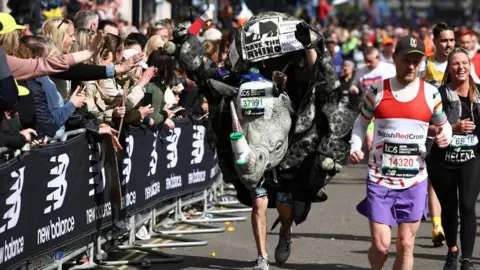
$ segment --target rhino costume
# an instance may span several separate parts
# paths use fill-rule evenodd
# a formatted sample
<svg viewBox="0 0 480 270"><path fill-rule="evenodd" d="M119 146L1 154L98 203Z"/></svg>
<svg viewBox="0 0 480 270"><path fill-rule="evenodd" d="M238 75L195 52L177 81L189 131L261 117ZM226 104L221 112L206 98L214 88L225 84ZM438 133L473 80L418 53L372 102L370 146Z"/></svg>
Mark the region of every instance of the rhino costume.
<svg viewBox="0 0 480 270"><path fill-rule="evenodd" d="M300 59L304 47L295 43L294 37L295 26L300 23L306 24L291 16L275 12L264 12L252 17L237 33L229 51L225 69L219 69L206 56L201 42L195 37L189 34L183 26L179 25L175 28L173 41L166 44L164 48L169 54L177 56L180 65L197 84L207 98L209 105L208 138L211 147L217 150L220 168L225 182L234 184L238 199L245 205L252 206L251 190L260 187L268 190L269 208L275 208L275 193L287 192L293 194L294 220L297 225L306 219L312 202L327 200L320 191L336 173L340 172L341 165L349 154L350 147L348 142L352 126L358 114L357 110L340 104L332 97L339 86L339 82L324 42L323 36L308 26L304 28L310 33L311 46L317 53L317 59L312 69L311 78L298 106L293 106L286 85L289 80L291 85L295 85L295 78L286 76L283 72ZM263 111L258 115L247 114L241 104L246 95L263 90L264 104ZM269 88L267 84L269 80L258 74L258 62L275 58L284 59L286 64L273 73ZM252 81L252 77L260 78Z"/></svg>

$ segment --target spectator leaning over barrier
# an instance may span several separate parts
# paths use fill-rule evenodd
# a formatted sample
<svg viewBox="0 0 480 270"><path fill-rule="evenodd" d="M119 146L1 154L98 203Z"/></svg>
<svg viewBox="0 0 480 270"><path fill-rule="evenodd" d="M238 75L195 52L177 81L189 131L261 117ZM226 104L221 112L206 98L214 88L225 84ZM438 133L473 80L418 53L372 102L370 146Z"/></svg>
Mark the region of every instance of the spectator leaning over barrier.
<svg viewBox="0 0 480 270"><path fill-rule="evenodd" d="M459 250L457 246L458 214L458 208L460 211L460 236L462 257L461 264L461 270L475 270L471 260L474 248L477 228L477 223L475 205L480 191L479 172L480 165L479 160L478 141L479 131L475 126L479 124L480 116L479 108L480 104L479 92L470 75L472 71L467 49L455 48L449 55L443 83L439 89L447 116L453 130L453 136L452 141L446 149L440 149L434 145L427 160L428 173L432 175L431 182L440 202L442 210L441 214L448 250L446 261L443 270L457 269Z"/></svg>
<svg viewBox="0 0 480 270"><path fill-rule="evenodd" d="M99 15L93 11L87 10L81 10L75 14L74 21L74 23L75 29L82 28L91 30L94 33L96 33L98 29L99 25Z"/></svg>
<svg viewBox="0 0 480 270"><path fill-rule="evenodd" d="M143 99L144 95L143 89L153 76L155 72L155 68L149 68L144 73L138 83L124 92L121 86L116 82L115 78L96 81L90 81L86 82L87 104L88 111L95 115L101 122L111 123L114 118L120 118L124 117L126 112L132 109ZM105 42L99 56L98 64L107 65L118 63L123 59L123 43L119 37L108 33L105 37ZM143 107L138 110L137 116L143 115L151 113L152 109ZM122 103L125 98L124 105Z"/></svg>
<svg viewBox="0 0 480 270"><path fill-rule="evenodd" d="M148 60L147 65L158 68L158 71L146 86L146 90L145 97L143 102L144 106L152 103L153 111L149 118L153 119L155 125L164 124L170 129L174 129L175 125L171 118L175 116L176 113L184 108L179 107L175 108L172 104L166 104L164 97L165 90L168 88L173 80L174 60L164 52L162 48L153 51Z"/></svg>
<svg viewBox="0 0 480 270"><path fill-rule="evenodd" d="M37 115L39 109L48 111L52 115L57 138L63 135L65 129L64 125L68 119L72 116L76 108L80 108L86 103L85 93L80 91L78 88L65 104L61 96L52 80L47 75L34 80L40 84L46 94L45 101L36 99ZM60 53L51 39L46 37L38 36L31 36L27 37L23 37L20 41L19 52L27 50L27 55L34 58L59 55ZM47 104L46 108L40 108L39 104Z"/></svg>
<svg viewBox="0 0 480 270"><path fill-rule="evenodd" d="M15 79L20 80L30 79L41 76L53 74L67 70L73 67L75 64L83 62L93 57L93 56L97 51L96 47L97 43L93 41L88 48L88 49L74 53L55 57L31 59L22 59L14 57L15 53L11 55L7 55L7 59L8 65ZM23 28L23 26L18 25L10 15L5 13L0 13L0 23L2 26L0 32L0 45L6 53L7 51L16 52L18 48L18 38L14 43L10 37L11 33ZM116 67L111 67L111 74L114 74ZM77 76L82 75L81 73L75 70ZM124 68L119 68L119 72L123 72ZM103 72L105 77L105 67L103 67Z"/></svg>

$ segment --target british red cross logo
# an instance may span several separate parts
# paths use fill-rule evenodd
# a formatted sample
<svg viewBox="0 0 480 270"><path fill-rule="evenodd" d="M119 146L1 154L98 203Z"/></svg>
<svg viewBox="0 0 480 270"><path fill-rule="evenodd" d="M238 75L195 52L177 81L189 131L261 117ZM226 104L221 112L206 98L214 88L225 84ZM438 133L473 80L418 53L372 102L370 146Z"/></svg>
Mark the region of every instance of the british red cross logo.
<svg viewBox="0 0 480 270"><path fill-rule="evenodd" d="M415 38L411 38L410 41L410 46L414 48L418 47L417 46L417 40Z"/></svg>

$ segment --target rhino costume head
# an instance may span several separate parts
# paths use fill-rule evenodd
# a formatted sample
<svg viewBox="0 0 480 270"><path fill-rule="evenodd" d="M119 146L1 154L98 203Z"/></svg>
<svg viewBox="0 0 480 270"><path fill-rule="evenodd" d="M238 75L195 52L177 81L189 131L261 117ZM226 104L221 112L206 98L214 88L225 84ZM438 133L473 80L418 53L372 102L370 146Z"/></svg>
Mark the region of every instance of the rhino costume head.
<svg viewBox="0 0 480 270"><path fill-rule="evenodd" d="M255 81L243 83L239 88L233 87L214 80L210 80L211 87L221 95L230 99L229 106L232 122L232 131L230 138L235 166L235 168L240 179L247 187L255 187L261 180L266 171L275 167L283 160L288 148L288 136L292 124L291 115L293 112L290 100L285 91L287 77L282 72L274 72L273 77L273 83L265 81ZM262 99L251 98L248 96L255 96L255 92L264 94ZM263 104L263 108L258 111L259 103ZM254 106L248 106L251 102Z"/></svg>

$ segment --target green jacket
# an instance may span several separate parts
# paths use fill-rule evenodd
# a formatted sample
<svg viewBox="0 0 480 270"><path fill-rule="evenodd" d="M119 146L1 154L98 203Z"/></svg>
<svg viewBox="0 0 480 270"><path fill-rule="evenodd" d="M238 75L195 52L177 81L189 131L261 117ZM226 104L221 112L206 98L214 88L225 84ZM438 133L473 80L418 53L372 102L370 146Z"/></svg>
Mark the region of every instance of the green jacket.
<svg viewBox="0 0 480 270"><path fill-rule="evenodd" d="M150 104L155 111L149 117L154 120L155 125L163 124L168 117L167 113L163 109L165 105L164 96L164 92L166 87L155 82L151 82L146 85L146 89L144 101L144 106Z"/></svg>

